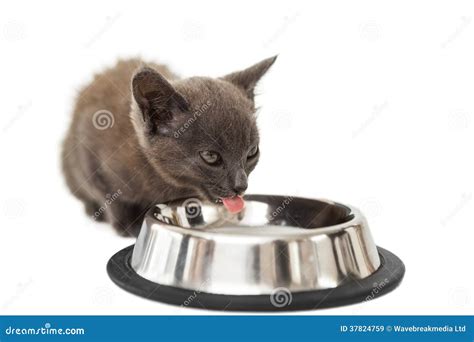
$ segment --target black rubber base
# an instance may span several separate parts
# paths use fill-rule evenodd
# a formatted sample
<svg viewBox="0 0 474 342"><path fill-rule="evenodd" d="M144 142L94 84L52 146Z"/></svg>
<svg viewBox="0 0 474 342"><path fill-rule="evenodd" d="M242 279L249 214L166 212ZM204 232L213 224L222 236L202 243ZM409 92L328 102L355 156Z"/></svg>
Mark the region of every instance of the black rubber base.
<svg viewBox="0 0 474 342"><path fill-rule="evenodd" d="M130 266L130 261L133 250L133 245L116 253L109 261L107 265L107 271L112 281L125 290L140 296L165 303L187 307L193 307L216 310L237 311L272 311L309 310L346 305L370 300L385 294L396 288L402 280L405 272L405 267L403 263L397 256L382 248L378 247L381 263L379 269L367 278L357 280L348 278L346 282L336 288L311 291L289 293L283 288L272 295L225 295L208 293L161 285L140 277Z"/></svg>

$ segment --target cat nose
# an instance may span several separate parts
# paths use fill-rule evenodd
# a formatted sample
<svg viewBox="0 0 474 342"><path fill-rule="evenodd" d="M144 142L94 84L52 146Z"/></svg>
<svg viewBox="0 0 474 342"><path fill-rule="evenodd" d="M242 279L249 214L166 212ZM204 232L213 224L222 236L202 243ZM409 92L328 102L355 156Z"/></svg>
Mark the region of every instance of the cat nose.
<svg viewBox="0 0 474 342"><path fill-rule="evenodd" d="M247 176L245 172L246 171L242 169L238 171L235 177L234 186L233 184L233 189L236 193L237 194L242 194L247 189L248 185Z"/></svg>
<svg viewBox="0 0 474 342"><path fill-rule="evenodd" d="M234 187L234 192L235 190L236 194L240 195L240 194L244 193L248 186L247 184L243 185L239 185Z"/></svg>

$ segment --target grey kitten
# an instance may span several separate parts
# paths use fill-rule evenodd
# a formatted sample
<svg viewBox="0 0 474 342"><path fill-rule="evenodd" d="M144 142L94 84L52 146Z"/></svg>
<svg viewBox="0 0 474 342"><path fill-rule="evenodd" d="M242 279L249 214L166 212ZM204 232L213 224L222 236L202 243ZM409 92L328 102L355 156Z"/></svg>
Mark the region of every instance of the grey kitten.
<svg viewBox="0 0 474 342"><path fill-rule="evenodd" d="M191 198L224 204L231 213L241 210L243 206L242 195L247 188L247 178L259 160L259 136L255 117L254 90L257 83L275 61L276 57L271 57L245 69L220 78L196 77L180 79L165 66L136 60L120 61L116 66L96 76L92 83L80 92L75 108L71 125L65 140L62 154L63 170L69 187L73 194L85 204L86 212L96 220L109 222L123 235L137 235L146 211L155 203L164 203L178 199Z"/></svg>

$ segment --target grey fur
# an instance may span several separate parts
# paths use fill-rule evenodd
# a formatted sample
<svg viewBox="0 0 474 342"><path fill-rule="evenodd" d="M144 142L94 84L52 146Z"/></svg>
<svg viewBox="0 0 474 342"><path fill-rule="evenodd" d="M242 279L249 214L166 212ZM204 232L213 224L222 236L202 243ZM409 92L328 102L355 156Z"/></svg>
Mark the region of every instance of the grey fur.
<svg viewBox="0 0 474 342"><path fill-rule="evenodd" d="M228 197L244 191L247 186L247 178L258 162L259 154L251 158L247 158L249 151L259 144L259 136L255 118L254 87L275 61L275 57L264 60L249 68L220 78L196 77L180 79L169 71L166 66L134 60L121 61L114 67L96 76L93 82L81 92L77 100L70 129L64 142L62 157L63 168L67 183L73 194L84 202L87 213L95 219L109 222L123 235L137 235L145 212L154 204L190 197L205 201L212 201L220 197ZM201 159L199 152L204 150L217 151L222 157L222 164L210 166ZM97 121L101 113L111 114L112 124L101 128Z"/></svg>

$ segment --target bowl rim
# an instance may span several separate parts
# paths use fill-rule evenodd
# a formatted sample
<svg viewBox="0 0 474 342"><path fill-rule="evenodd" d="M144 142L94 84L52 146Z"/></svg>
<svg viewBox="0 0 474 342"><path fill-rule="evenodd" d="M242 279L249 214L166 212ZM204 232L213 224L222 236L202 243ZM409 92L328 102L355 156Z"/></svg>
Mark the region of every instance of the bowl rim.
<svg viewBox="0 0 474 342"><path fill-rule="evenodd" d="M286 240L289 238L315 237L322 235L333 234L346 229L367 224L365 218L359 209L353 206L326 199L279 195L259 194L249 194L244 197L245 199L259 196L287 198L290 197L297 199L314 202L320 202L348 209L347 217L351 217L347 221L332 225L320 227L311 227L283 226L286 230L280 229L281 225L265 225L265 227L277 227L279 228L266 231L265 234L253 234L248 232L242 227L257 228L257 226L241 226L237 224L232 225L232 221L225 222L233 226L230 227L214 227L210 226L202 227L186 227L165 222L157 218L155 214L156 209L163 209L167 207L175 208L180 206L175 204L177 201L171 204L157 204L148 210L145 216L144 224L153 224L164 225L168 229L180 234L191 235L202 238L208 238L217 237L221 238L232 235L232 239L245 238L254 238L259 237L265 240L283 238ZM230 233L228 228L240 228L238 235ZM215 206L215 204L203 202L207 206ZM231 217L239 214L226 214Z"/></svg>

